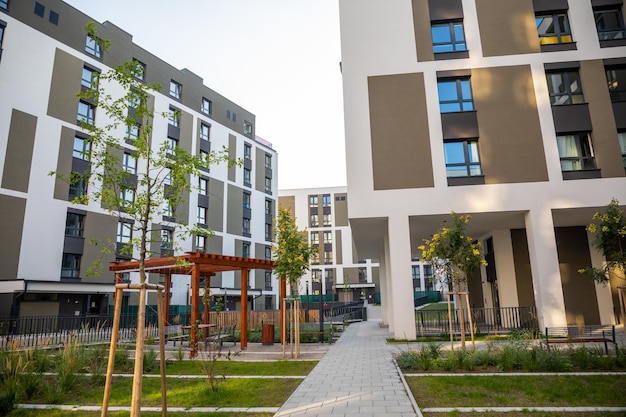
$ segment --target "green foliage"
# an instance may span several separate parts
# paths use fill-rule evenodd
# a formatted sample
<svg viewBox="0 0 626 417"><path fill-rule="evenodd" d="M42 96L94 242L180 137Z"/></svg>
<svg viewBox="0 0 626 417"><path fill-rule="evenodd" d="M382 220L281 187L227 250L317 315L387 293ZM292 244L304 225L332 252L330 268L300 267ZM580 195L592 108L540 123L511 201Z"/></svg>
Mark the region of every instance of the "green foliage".
<svg viewBox="0 0 626 417"><path fill-rule="evenodd" d="M623 279L626 268L626 219L622 210L619 209L619 201L613 198L604 211L596 212L593 217L594 221L586 229L595 236L591 244L605 257L605 263L603 269L591 267L579 270L580 273L585 273L598 283L605 283L609 281L609 272L621 272L621 274L615 274Z"/></svg>
<svg viewBox="0 0 626 417"><path fill-rule="evenodd" d="M430 240L426 239L423 245L419 246L424 261L432 265L434 276L445 284L453 284L455 289L465 285L469 276L481 265L486 265L481 249L481 245L465 234L465 228L472 216L466 215L459 215L453 212L450 214L451 222L450 226L440 228L438 232L434 234Z"/></svg>
<svg viewBox="0 0 626 417"><path fill-rule="evenodd" d="M310 261L317 251L309 245L308 239L306 231L299 231L289 209L280 206L278 210L278 216L275 223L275 243L273 247L273 254L276 265L274 271L278 276L287 278L292 292L297 291L300 277L310 268Z"/></svg>

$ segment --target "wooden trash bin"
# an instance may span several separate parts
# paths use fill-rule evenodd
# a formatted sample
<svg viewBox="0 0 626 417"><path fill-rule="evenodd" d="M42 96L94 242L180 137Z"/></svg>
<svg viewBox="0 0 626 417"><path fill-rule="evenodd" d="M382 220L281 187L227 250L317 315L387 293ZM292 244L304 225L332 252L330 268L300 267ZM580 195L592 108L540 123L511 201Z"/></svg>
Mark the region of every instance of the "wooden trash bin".
<svg viewBox="0 0 626 417"><path fill-rule="evenodd" d="M273 345L274 343L274 324L272 323L262 323L262 331L261 340L263 345Z"/></svg>

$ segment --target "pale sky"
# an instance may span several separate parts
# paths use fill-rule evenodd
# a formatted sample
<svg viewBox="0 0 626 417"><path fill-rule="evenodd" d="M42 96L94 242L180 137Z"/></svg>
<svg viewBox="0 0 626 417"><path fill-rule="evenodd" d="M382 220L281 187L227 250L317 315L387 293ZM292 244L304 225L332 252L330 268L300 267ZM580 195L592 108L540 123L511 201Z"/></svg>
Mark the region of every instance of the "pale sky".
<svg viewBox="0 0 626 417"><path fill-rule="evenodd" d="M346 186L341 72L339 63L341 59L339 31L338 0L178 0L174 2L162 0L64 0L100 23L108 20L132 35L134 43L179 69L186 68L204 78L204 84L256 115L256 134L272 143L278 154L278 189Z"/></svg>

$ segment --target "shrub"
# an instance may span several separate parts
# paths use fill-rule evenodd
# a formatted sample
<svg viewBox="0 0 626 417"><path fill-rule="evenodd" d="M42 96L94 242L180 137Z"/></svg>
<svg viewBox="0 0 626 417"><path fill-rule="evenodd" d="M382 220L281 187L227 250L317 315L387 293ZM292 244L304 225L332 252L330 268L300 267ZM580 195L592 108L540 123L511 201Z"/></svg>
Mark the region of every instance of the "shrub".
<svg viewBox="0 0 626 417"><path fill-rule="evenodd" d="M404 351L394 355L394 358L399 368L404 371L415 371L419 369L419 355L414 351Z"/></svg>
<svg viewBox="0 0 626 417"><path fill-rule="evenodd" d="M143 359L143 368L145 372L149 372L159 367L159 361L158 361L156 352L152 349L148 349L144 354Z"/></svg>

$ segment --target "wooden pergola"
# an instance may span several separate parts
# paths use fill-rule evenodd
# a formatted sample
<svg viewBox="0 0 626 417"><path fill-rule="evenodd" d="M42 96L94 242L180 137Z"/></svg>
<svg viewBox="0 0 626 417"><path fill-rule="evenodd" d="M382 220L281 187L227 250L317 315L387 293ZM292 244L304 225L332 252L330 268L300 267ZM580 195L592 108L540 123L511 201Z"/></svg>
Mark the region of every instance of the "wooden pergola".
<svg viewBox="0 0 626 417"><path fill-rule="evenodd" d="M199 312L200 302L200 277L205 276L205 292L210 289L210 277L218 272L233 271L241 270L241 308L240 331L240 346L243 351L247 346L248 281L250 269L274 269L275 261L269 260L212 254L201 252L186 252L184 255L150 259L145 260L144 267L146 273L165 274L165 288L170 289L172 275L191 275L191 319L192 331L190 332L191 338L192 356L196 353L198 334L196 325L200 322ZM109 269L116 273L116 282L121 283L123 273L139 271L139 261L134 261L112 263ZM164 321L167 321L170 301L170 292L166 289L164 304ZM208 322L208 310L205 309L203 322Z"/></svg>

